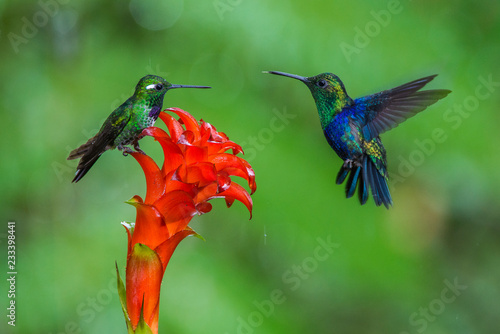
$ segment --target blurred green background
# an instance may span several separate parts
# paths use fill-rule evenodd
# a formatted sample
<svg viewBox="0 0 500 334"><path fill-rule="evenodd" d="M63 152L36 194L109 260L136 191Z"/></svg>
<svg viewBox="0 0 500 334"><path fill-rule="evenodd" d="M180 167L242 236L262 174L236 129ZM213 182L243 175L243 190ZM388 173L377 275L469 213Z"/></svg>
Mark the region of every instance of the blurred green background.
<svg viewBox="0 0 500 334"><path fill-rule="evenodd" d="M68 153L94 134L111 111L131 95L138 80L146 74L159 74L175 84L211 85L211 90L176 90L167 94L163 107L180 107L211 123L243 146L256 172L258 187L254 199L254 218L249 222L247 210L239 202L227 210L222 200L214 200L212 213L193 219L191 226L207 239L188 238L180 244L163 278L160 315L160 333L496 333L500 317L500 214L499 131L500 77L499 2L441 1L256 1L234 0L196 1L171 0L91 1L0 1L0 106L2 130L0 176L2 265L0 333L126 333L125 325L115 288L115 260L123 275L126 256L126 234L119 222L135 220L135 210L124 202L136 194L145 195L144 175L135 161L115 151L107 152L79 184L71 184L76 162L66 160ZM332 71L342 79L351 98L373 93L431 74L440 73L428 88L448 88L454 92L421 114L382 136L387 149L394 208L387 210L370 202L361 208L356 198L346 200L343 187L334 184L341 161L324 140L312 96L303 84L290 79L260 73L264 70L277 70L308 76ZM6 243L8 221L16 221L16 327L7 326ZM160 160L161 149L148 137L140 147Z"/></svg>

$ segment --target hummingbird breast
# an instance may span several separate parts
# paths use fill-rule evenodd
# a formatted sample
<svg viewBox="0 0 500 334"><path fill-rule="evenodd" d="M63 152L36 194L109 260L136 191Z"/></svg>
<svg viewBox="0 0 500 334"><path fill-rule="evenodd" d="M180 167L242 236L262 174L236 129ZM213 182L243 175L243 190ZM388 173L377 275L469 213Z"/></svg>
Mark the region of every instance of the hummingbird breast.
<svg viewBox="0 0 500 334"><path fill-rule="evenodd" d="M363 142L358 124L352 112L344 111L334 117L330 124L325 128L324 133L327 140L330 145L342 160L351 159L362 155L364 151L361 145Z"/></svg>
<svg viewBox="0 0 500 334"><path fill-rule="evenodd" d="M133 107L132 113L130 119L128 123L120 134L114 142L114 146L123 145L128 145L141 138L142 131L148 127L153 126L161 111L160 107L151 107L143 105Z"/></svg>
<svg viewBox="0 0 500 334"><path fill-rule="evenodd" d="M148 127L153 126L155 122L158 117L161 110L161 107L155 106L152 107L143 105L138 107L139 111L134 113L135 117L135 120L137 128L142 132L142 130Z"/></svg>

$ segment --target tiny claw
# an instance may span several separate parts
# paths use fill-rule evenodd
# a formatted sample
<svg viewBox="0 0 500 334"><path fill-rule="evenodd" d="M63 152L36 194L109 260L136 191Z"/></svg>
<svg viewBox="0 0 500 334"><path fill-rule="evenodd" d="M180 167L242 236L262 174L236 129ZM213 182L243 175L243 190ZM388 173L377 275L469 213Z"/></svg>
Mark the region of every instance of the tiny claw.
<svg viewBox="0 0 500 334"><path fill-rule="evenodd" d="M351 169L353 164L353 160L349 159L346 159L343 164L343 168L350 169Z"/></svg>
<svg viewBox="0 0 500 334"><path fill-rule="evenodd" d="M138 141L135 141L133 144L135 150L140 153L144 155L146 155L146 153L142 150L140 148Z"/></svg>
<svg viewBox="0 0 500 334"><path fill-rule="evenodd" d="M355 166L360 167L361 165L361 163L357 161L351 159L347 159L344 161L343 168L350 169L352 169L354 165Z"/></svg>
<svg viewBox="0 0 500 334"><path fill-rule="evenodd" d="M134 153L134 151L128 147L120 146L119 145L118 149L124 151L122 152L123 156L128 156L128 154L133 153Z"/></svg>

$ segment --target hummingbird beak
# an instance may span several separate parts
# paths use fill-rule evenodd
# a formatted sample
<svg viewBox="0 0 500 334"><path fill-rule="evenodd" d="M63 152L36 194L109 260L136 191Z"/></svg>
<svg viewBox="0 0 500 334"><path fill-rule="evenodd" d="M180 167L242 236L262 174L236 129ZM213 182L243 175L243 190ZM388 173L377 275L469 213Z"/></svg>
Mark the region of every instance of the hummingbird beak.
<svg viewBox="0 0 500 334"><path fill-rule="evenodd" d="M188 85L179 85L173 84L167 89L171 90L169 89L180 88L211 88L213 87L205 86Z"/></svg>
<svg viewBox="0 0 500 334"><path fill-rule="evenodd" d="M307 83L309 80L305 77L300 76L283 72L275 71L263 71L263 73L267 73L284 76L296 79L301 81L305 83Z"/></svg>

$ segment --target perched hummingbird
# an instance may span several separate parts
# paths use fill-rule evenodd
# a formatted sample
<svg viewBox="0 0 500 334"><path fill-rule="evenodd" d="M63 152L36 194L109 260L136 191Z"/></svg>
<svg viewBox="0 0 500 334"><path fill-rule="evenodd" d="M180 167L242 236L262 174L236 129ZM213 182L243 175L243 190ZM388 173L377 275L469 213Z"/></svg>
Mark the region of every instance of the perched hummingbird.
<svg viewBox="0 0 500 334"><path fill-rule="evenodd" d="M134 94L112 112L102 125L98 133L84 144L72 151L67 159L69 160L81 158L79 162L75 176L72 182L78 182L88 171L101 155L107 150L117 148L123 152L123 156L134 151L125 145L132 145L137 152L144 153L140 148L138 142L144 129L153 125L159 115L162 108L164 96L168 90L176 88L212 88L205 86L175 85L170 83L160 76L148 75L140 79L135 89Z"/></svg>
<svg viewBox="0 0 500 334"><path fill-rule="evenodd" d="M450 90L420 90L437 75L425 77L385 91L359 98L353 100L349 97L341 80L335 75L331 73L324 73L310 77L306 77L275 71L264 72L279 75L300 80L307 85L313 95L319 115L322 128L327 141L337 154L344 162L336 178L336 184L342 184L349 174L346 186L346 198L353 197L358 185L358 196L361 204L365 204L368 198L370 189L377 207L383 203L387 209L393 203L388 187L388 178L386 152L379 135L395 127L401 123L449 94Z"/></svg>

